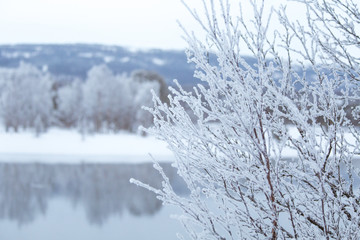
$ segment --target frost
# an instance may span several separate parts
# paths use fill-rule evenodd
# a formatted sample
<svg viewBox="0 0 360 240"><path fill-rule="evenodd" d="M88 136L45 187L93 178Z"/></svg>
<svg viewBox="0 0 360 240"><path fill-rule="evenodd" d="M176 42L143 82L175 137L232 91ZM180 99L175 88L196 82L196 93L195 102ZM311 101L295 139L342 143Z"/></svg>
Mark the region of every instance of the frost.
<svg viewBox="0 0 360 240"><path fill-rule="evenodd" d="M171 94L169 104L162 103L158 97L154 96L155 107L148 110L154 115L154 126L147 131L166 141L177 159L174 164L191 193L187 197L176 195L164 176L163 189L154 189L143 183L135 183L155 192L164 203L179 206L185 214L179 218L192 239L358 239L360 235L360 196L357 190L360 178L353 163L359 156L360 143L358 126L351 112L360 102L359 59L353 49L359 50L359 34L353 24L347 24L350 18L357 24L359 13L357 5L350 0L340 4L336 1L298 1L306 5L309 17L302 22L290 22L285 7L265 15L265 1L252 1L253 21L245 21L242 15L232 17L229 1L214 1L204 1L204 15L200 14L186 5L191 14L203 29L206 35L206 41L199 41L195 34L184 31L185 38L189 45L187 52L188 60L196 65L195 75L204 83L187 92L178 83L176 89L170 88ZM256 59L256 64L248 63L241 53L246 46ZM277 32L268 32L269 26L279 19L281 24ZM209 51L217 55L216 62L209 61ZM300 66L303 73L294 72Z"/></svg>

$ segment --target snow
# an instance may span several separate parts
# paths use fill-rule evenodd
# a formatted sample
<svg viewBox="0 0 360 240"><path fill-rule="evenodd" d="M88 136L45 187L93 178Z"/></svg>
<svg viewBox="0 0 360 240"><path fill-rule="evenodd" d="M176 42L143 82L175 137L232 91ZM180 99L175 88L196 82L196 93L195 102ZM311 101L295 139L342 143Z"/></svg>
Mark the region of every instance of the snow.
<svg viewBox="0 0 360 240"><path fill-rule="evenodd" d="M35 56L39 53L35 52L22 52L16 51L12 52L8 51L2 51L1 54L3 57L8 58L20 58L22 57L27 59Z"/></svg>
<svg viewBox="0 0 360 240"><path fill-rule="evenodd" d="M105 63L109 63L113 61L114 61L115 58L112 56L104 56L103 59Z"/></svg>
<svg viewBox="0 0 360 240"><path fill-rule="evenodd" d="M83 52L85 53L79 53L78 55L79 57L88 58L92 58L93 57L93 53L87 52Z"/></svg>
<svg viewBox="0 0 360 240"><path fill-rule="evenodd" d="M83 137L76 131L56 129L50 129L48 132L36 137L33 132L10 133L0 132L0 162L33 162L58 163L79 163L83 162L106 163L132 163L151 162L150 154L158 161L173 161L174 158L166 143L149 136L144 137L137 135L124 132L116 134L103 134L87 135Z"/></svg>
<svg viewBox="0 0 360 240"><path fill-rule="evenodd" d="M153 58L152 61L154 64L161 66L165 65L166 61L165 63L165 60L157 58Z"/></svg>
<svg viewBox="0 0 360 240"><path fill-rule="evenodd" d="M0 162L33 162L56 163L80 163L84 162L97 163L140 163L152 161L150 155L160 162L173 161L174 157L173 153L168 149L166 143L157 139L151 135L145 137L125 132L114 134L115 133L87 135L83 136L75 130L66 130L53 128L38 137L32 132L28 131L17 133L12 132L8 133L2 130L0 132ZM295 149L285 148L281 155L285 158L297 158L297 153ZM295 128L291 127L289 132L294 136L299 135ZM350 136L346 136L352 144L354 140Z"/></svg>
<svg viewBox="0 0 360 240"><path fill-rule="evenodd" d="M128 57L124 57L120 59L120 62L125 63L130 61L130 58Z"/></svg>

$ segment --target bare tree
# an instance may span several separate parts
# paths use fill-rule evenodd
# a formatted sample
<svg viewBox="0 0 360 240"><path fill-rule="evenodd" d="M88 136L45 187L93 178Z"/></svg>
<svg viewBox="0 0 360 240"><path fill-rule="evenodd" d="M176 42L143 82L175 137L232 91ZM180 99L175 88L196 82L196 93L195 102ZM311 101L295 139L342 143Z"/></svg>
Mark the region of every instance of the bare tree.
<svg viewBox="0 0 360 240"><path fill-rule="evenodd" d="M194 88L193 92L186 92L178 84L178 90L171 89L170 105L162 103L158 97L154 96L155 107L148 110L153 114L155 127L147 130L166 142L176 157L175 165L190 191L189 196L176 195L160 167L156 165L164 178L163 189L156 189L135 180L130 180L155 192L164 203L177 205L182 208L184 214L179 217L192 239L358 239L360 235L360 214L359 169L355 167L360 151L360 130L354 123L360 108L351 109L353 114L347 114L348 107L358 102L360 97L358 76L359 58L348 49L360 47L356 38L359 28L357 5L351 1L301 1L307 9L308 13L303 21L291 22L286 13L286 7L266 12L269 7L262 1L251 0L253 17L249 22L242 15L232 16L229 1L204 1L204 15L199 15L196 10L187 7L206 34L206 41L200 41L195 35L184 30L189 47L187 51L189 61L196 64L195 76L205 83ZM251 65L241 56L245 47L256 60L256 65ZM217 55L217 63L210 64L207 54L212 51ZM280 22L280 30L269 32L269 25ZM183 106L188 107L196 118L193 122Z"/></svg>

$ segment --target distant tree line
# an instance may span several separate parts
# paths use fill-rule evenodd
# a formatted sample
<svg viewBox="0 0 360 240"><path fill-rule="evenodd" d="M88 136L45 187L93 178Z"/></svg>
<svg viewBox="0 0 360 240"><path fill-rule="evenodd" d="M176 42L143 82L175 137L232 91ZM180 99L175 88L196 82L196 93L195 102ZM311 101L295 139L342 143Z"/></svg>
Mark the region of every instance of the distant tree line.
<svg viewBox="0 0 360 240"><path fill-rule="evenodd" d="M17 68L0 68L0 119L7 131L17 131L25 129L34 129L37 134L44 132L51 126L77 129L83 133L104 132L116 132L122 130L136 132L140 125L147 127L152 124L152 115L142 109L142 106L151 106L152 102L151 90L161 97L163 101L167 101L167 85L161 76L154 72L143 70L134 71L129 75L125 73L116 75L105 65L95 66L88 71L85 81L78 79L64 83L56 80L57 77L42 71L29 64L21 63Z"/></svg>

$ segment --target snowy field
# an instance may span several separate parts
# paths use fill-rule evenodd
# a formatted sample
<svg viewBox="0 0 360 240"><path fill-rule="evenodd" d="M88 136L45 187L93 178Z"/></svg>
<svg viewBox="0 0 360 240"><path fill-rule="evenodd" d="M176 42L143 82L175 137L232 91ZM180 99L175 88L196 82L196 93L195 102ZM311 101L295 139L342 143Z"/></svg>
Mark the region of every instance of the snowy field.
<svg viewBox="0 0 360 240"><path fill-rule="evenodd" d="M171 151L167 149L166 143L158 140L150 136L144 137L137 135L124 132L116 134L98 134L82 136L79 132L69 130L51 129L46 133L36 137L33 132L9 133L0 130L0 162L34 162L57 163L79 163L83 162L110 163L131 163L152 162L150 154L158 161L173 161L173 156Z"/></svg>
<svg viewBox="0 0 360 240"><path fill-rule="evenodd" d="M36 137L34 132L28 131L17 133L7 133L3 130L0 130L0 162L31 162L54 163L80 163L84 162L95 163L140 163L152 161L150 154L154 157L156 161L163 162L174 161L173 153L168 149L166 143L157 139L151 135L145 137L127 132L89 135L82 136L78 131L52 128L48 132ZM282 157L287 158L297 158L297 154L296 150L286 147L282 153ZM299 134L294 127L290 127L289 129L291 136L298 137ZM351 144L355 144L355 140L349 133L344 136Z"/></svg>

